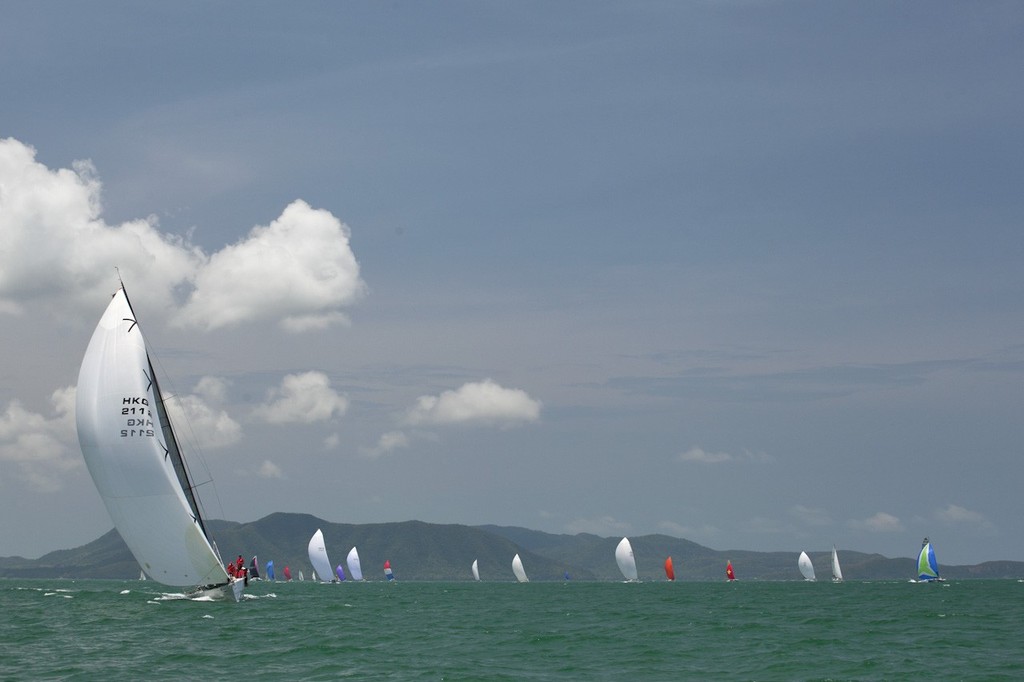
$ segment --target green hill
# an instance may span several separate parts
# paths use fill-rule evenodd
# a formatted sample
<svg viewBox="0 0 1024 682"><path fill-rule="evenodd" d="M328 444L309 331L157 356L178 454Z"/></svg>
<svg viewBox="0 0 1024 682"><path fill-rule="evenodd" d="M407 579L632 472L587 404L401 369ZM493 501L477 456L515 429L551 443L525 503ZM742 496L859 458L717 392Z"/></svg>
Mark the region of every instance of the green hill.
<svg viewBox="0 0 1024 682"><path fill-rule="evenodd" d="M318 528L322 530L332 564L344 563L350 548L357 546L365 579L383 580L383 561L389 560L398 580L471 580L470 564L477 559L482 580L512 581L511 558L519 552L530 580L562 580L566 570L576 580L621 580L613 555L620 537L606 538L590 534L552 534L519 527L431 524L418 521L358 525L331 523L307 514L276 513L247 524L214 520L208 522L225 562L241 553L248 559L257 554L261 566L273 559L279 580L286 565L296 578L300 569L308 577L312 570L307 557L308 540ZM677 580L723 580L726 561L731 559L740 580L799 580L795 552L718 551L680 538L657 534L630 537L641 580L664 580L664 558L672 555ZM18 557L0 558L0 577L29 578L97 578L130 579L137 577L140 569L118 533L113 530L79 548L51 552L35 560ZM888 558L880 555L840 550L840 560L847 580L907 580L915 575L916 561L910 558ZM941 566L945 578L1024 578L1024 562L996 561L970 566ZM808 551L820 580L830 579L830 549Z"/></svg>

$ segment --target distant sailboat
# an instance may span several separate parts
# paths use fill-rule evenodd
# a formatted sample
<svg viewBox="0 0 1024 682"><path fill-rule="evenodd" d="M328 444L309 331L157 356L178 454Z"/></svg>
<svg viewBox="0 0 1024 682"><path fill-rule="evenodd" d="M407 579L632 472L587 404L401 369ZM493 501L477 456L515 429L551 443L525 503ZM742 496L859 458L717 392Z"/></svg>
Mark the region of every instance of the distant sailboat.
<svg viewBox="0 0 1024 682"><path fill-rule="evenodd" d="M142 569L154 580L168 586L187 588L191 594L210 598L232 597L239 602L245 582L229 575L203 518L201 506L180 448L136 315L122 286L116 291L96 327L83 357L77 384L75 410L78 439L86 465L116 529Z"/></svg>
<svg viewBox="0 0 1024 682"><path fill-rule="evenodd" d="M257 556L254 555L251 560L249 573L250 575L250 579L260 579L260 575Z"/></svg>
<svg viewBox="0 0 1024 682"><path fill-rule="evenodd" d="M289 566L285 566L283 570L283 575L286 581L291 582L292 578Z"/></svg>
<svg viewBox="0 0 1024 682"><path fill-rule="evenodd" d="M918 560L918 582L930 582L945 581L939 575L937 562L934 550L927 537L924 538Z"/></svg>
<svg viewBox="0 0 1024 682"><path fill-rule="evenodd" d="M347 564L349 571L349 573L354 581L362 581L363 577L358 552L356 547L353 547L347 556Z"/></svg>
<svg viewBox="0 0 1024 682"><path fill-rule="evenodd" d="M571 577L567 569L564 572L564 580L567 581L571 580Z"/></svg>
<svg viewBox="0 0 1024 682"><path fill-rule="evenodd" d="M809 557L803 550L798 557L798 568L806 581L815 581L815 574L813 565Z"/></svg>
<svg viewBox="0 0 1024 682"><path fill-rule="evenodd" d="M666 576L669 581L674 581L675 579L674 568L672 558L670 555L665 561L665 565L664 565Z"/></svg>
<svg viewBox="0 0 1024 682"><path fill-rule="evenodd" d="M269 560L265 565L265 569L267 580L271 581L275 581L275 577L274 566L273 560Z"/></svg>
<svg viewBox="0 0 1024 682"><path fill-rule="evenodd" d="M330 581L333 573L326 549L322 530L318 528L311 538L308 545L308 557L314 569L315 573L319 574L321 580L326 581Z"/></svg>
<svg viewBox="0 0 1024 682"><path fill-rule="evenodd" d="M339 582L344 582L346 578L344 570L341 564L338 564L335 570L337 577Z"/></svg>
<svg viewBox="0 0 1024 682"><path fill-rule="evenodd" d="M633 551L629 539L624 536L617 546L615 552L615 557L619 570L627 581L634 582L638 580L637 570Z"/></svg>
<svg viewBox="0 0 1024 682"><path fill-rule="evenodd" d="M478 562L475 558L471 567L473 576L475 581L480 581L480 576L478 568Z"/></svg>
<svg viewBox="0 0 1024 682"><path fill-rule="evenodd" d="M728 581L735 581L736 579L731 561L727 561L726 574Z"/></svg>
<svg viewBox="0 0 1024 682"><path fill-rule="evenodd" d="M298 580L300 581L304 581L305 579L303 571L300 568L298 575Z"/></svg>
<svg viewBox="0 0 1024 682"><path fill-rule="evenodd" d="M147 580L144 571L140 570L140 574L139 579L140 581L144 581Z"/></svg>
<svg viewBox="0 0 1024 682"><path fill-rule="evenodd" d="M835 545L833 545L832 553L831 557L832 577L833 582L843 582L843 577L839 562L837 550Z"/></svg>
<svg viewBox="0 0 1024 682"><path fill-rule="evenodd" d="M517 581L521 583L529 582L522 562L518 553L517 552L512 561L512 569Z"/></svg>
<svg viewBox="0 0 1024 682"><path fill-rule="evenodd" d="M385 560L383 568L386 579L389 582L394 581L395 579L393 572L391 568L389 560Z"/></svg>

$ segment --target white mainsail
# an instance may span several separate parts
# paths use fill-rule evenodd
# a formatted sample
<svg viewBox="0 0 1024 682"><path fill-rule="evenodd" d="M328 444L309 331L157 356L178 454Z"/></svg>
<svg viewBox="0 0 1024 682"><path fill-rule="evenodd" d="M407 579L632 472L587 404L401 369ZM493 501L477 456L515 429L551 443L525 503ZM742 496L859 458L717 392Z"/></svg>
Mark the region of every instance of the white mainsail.
<svg viewBox="0 0 1024 682"><path fill-rule="evenodd" d="M803 550L798 557L798 567L805 580L810 581L815 581L815 574L813 565L809 557Z"/></svg>
<svg viewBox="0 0 1024 682"><path fill-rule="evenodd" d="M638 581L638 575L634 555L629 539L624 536L617 546L615 552L615 558L619 568L624 577L628 581Z"/></svg>
<svg viewBox="0 0 1024 682"><path fill-rule="evenodd" d="M478 562L475 558L471 567L473 576L476 581L480 581L480 577L478 567Z"/></svg>
<svg viewBox="0 0 1024 682"><path fill-rule="evenodd" d="M833 581L838 582L843 582L843 577L839 562L837 550L835 545L833 545L831 561Z"/></svg>
<svg viewBox="0 0 1024 682"><path fill-rule="evenodd" d="M512 570L518 582L523 583L529 581L519 555L517 552L512 561Z"/></svg>
<svg viewBox="0 0 1024 682"><path fill-rule="evenodd" d="M315 582L317 574L323 582L332 582L331 577L333 574L331 567L331 563L328 557L321 528L317 530L311 538L308 545L308 557L314 569L314 575L313 579Z"/></svg>
<svg viewBox="0 0 1024 682"><path fill-rule="evenodd" d="M239 600L243 582L231 580L208 535L163 400L139 325L122 286L115 294L95 329L83 359L77 384L76 411L78 438L90 474L119 533L149 578L170 586L209 589L214 597L229 590Z"/></svg>
<svg viewBox="0 0 1024 682"><path fill-rule="evenodd" d="M347 556L346 561L352 580L359 581L363 581L363 575L361 570L361 566L357 548L353 546Z"/></svg>

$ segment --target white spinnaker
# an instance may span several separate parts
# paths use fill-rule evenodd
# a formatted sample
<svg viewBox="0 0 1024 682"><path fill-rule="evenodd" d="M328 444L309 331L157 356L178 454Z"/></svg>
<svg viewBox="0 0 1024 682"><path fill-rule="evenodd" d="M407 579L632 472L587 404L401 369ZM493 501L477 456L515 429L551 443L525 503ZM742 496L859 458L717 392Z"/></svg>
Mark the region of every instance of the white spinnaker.
<svg viewBox="0 0 1024 682"><path fill-rule="evenodd" d="M363 576L357 548L353 547L348 554L346 561L352 581L363 581Z"/></svg>
<svg viewBox="0 0 1024 682"><path fill-rule="evenodd" d="M513 557L512 566L513 572L518 582L523 583L529 581L519 555L518 553Z"/></svg>
<svg viewBox="0 0 1024 682"><path fill-rule="evenodd" d="M806 580L815 580L815 574L813 565L806 552L802 551L799 556L798 561L798 567L801 573Z"/></svg>
<svg viewBox="0 0 1024 682"><path fill-rule="evenodd" d="M629 539L624 536L617 546L615 552L616 561L621 572L626 580L635 581L638 579L638 575L633 551Z"/></svg>
<svg viewBox="0 0 1024 682"><path fill-rule="evenodd" d="M480 581L480 577L478 567L478 560L474 559L471 568L473 576L476 581Z"/></svg>
<svg viewBox="0 0 1024 682"><path fill-rule="evenodd" d="M319 576L319 579L326 582L330 582L331 578L334 574L331 567L331 563L328 557L321 528L317 530L311 538L308 545L308 557L314 569L314 573Z"/></svg>
<svg viewBox="0 0 1024 682"><path fill-rule="evenodd" d="M156 395L144 339L123 290L118 290L98 323L82 361L76 393L76 418L79 441L86 464L117 530L147 575L166 585L184 587L223 584L229 580L224 567L193 514L171 462L156 411Z"/></svg>

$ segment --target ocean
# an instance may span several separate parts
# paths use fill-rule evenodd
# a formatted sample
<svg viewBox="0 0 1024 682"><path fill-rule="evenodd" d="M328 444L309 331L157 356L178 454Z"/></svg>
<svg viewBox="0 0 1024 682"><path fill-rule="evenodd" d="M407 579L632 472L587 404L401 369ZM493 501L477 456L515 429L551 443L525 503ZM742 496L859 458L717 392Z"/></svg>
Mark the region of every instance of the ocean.
<svg viewBox="0 0 1024 682"><path fill-rule="evenodd" d="M252 583L242 603L187 600L152 581L48 580L0 580L0 680L613 680L781 680L1024 679L1024 582L980 580L927 584L900 582L648 582L636 584L605 582L475 582Z"/></svg>

